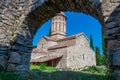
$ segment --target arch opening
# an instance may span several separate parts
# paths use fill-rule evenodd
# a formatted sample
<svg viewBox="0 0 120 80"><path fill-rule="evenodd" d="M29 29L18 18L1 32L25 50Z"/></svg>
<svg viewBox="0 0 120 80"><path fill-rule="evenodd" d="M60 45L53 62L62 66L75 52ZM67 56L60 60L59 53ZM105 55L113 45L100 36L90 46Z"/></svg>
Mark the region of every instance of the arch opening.
<svg viewBox="0 0 120 80"><path fill-rule="evenodd" d="M98 53L101 55L102 58L104 56L105 57L103 53L102 52L102 27L98 20L97 20L93 17L89 15L87 15L83 13L80 13L76 12L78 13L72 12L65 12L66 18L67 18L66 23L67 27L66 25L67 28L66 33L66 37L68 37L78 34L82 32L85 34L87 39L90 40L90 35L92 35L95 44L94 45L94 53L96 50L96 46L99 49L100 46L100 52L102 53ZM39 29L37 33L34 37L33 44L35 47L36 45L39 50L42 47L40 46L43 39L43 35L44 36L50 37L52 35L48 35L50 30L53 30L49 27L53 27L49 25L51 25L54 23L50 20L52 20L55 18L51 19L39 28ZM88 54L87 56L85 51L85 56L83 56L87 59L85 60L87 63L88 59ZM87 46L90 45L89 40L85 45ZM75 58L75 60L77 56L74 55L73 55ZM71 55L73 52L70 51ZM91 58L90 60L94 59L95 58ZM78 56L79 58L81 55ZM81 46L80 42L78 45L80 44ZM83 54L82 57L84 54L83 52ZM99 43L96 43L97 42ZM72 51L72 48L71 49ZM90 58L90 55L89 56Z"/></svg>

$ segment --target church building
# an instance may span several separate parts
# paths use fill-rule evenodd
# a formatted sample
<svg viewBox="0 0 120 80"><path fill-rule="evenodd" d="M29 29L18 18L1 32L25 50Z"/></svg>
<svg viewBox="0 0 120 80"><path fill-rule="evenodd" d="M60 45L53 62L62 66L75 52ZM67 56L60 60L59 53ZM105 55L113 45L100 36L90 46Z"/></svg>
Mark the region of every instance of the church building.
<svg viewBox="0 0 120 80"><path fill-rule="evenodd" d="M64 68L75 69L79 69L90 66L95 66L96 64L95 52L91 49L89 45L89 41L85 34L83 33L76 34L71 36L66 36L66 17L64 13L65 12L61 12L52 18L51 28L51 32L50 36L43 36L38 43L37 48L35 48L32 50L31 59L31 63L37 64L41 63L45 63L49 66L51 66L59 68Z"/></svg>

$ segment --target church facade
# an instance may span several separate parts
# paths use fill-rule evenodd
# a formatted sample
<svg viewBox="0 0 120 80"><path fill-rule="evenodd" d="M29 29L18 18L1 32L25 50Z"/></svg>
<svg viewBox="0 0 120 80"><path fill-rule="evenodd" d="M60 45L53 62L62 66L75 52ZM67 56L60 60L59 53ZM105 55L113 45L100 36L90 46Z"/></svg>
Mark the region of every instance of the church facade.
<svg viewBox="0 0 120 80"><path fill-rule="evenodd" d="M41 63L45 63L49 66L53 66L59 68L66 68L75 69L79 69L90 66L95 66L96 64L95 52L91 49L89 45L89 41L84 33L81 33L70 36L66 36L66 17L64 13L62 12L61 12L52 18L51 31L51 32L50 36L43 36L38 43L37 48L34 48L32 52L31 59L31 63L35 63L36 64Z"/></svg>

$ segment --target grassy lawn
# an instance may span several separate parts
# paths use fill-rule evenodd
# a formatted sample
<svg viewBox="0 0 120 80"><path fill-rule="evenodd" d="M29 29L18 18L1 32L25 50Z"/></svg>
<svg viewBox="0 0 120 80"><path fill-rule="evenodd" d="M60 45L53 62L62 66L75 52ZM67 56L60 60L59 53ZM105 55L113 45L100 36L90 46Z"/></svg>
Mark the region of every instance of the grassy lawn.
<svg viewBox="0 0 120 80"><path fill-rule="evenodd" d="M60 71L56 68L48 66L47 66L44 64L43 64L39 66L37 65L31 65L30 68L31 70L24 74L22 73L21 72L22 76L16 75L12 75L11 73L7 73L5 72L1 74L0 75L0 80L109 80L109 76L105 73L107 73L107 70L106 69L102 69L94 67L90 67L81 71ZM116 80L114 79L113 79L111 80Z"/></svg>
<svg viewBox="0 0 120 80"><path fill-rule="evenodd" d="M49 72L35 71L30 71L28 72L23 74L24 73L20 73L23 75L22 76L18 75L14 75L10 73L5 73L7 72L3 73L0 77L0 80L109 80L109 79L108 75L101 75L91 74L79 72L67 71L63 71Z"/></svg>
<svg viewBox="0 0 120 80"><path fill-rule="evenodd" d="M30 70L39 71L50 72L59 71L59 69L55 68L56 67L46 66L46 64L42 63L44 64L39 65L35 65L31 64L30 66Z"/></svg>
<svg viewBox="0 0 120 80"><path fill-rule="evenodd" d="M78 72L72 71L59 71L59 69L53 67L47 66L44 64L40 65L41 66L37 65L31 65L30 68L32 71L31 73L35 75L33 76L37 76L35 77L39 76L39 79L42 80L109 80L109 76L107 74L108 70L107 69L92 67L90 67L86 69L84 69L81 71L76 71ZM33 71L37 71L38 74L35 74L37 73ZM37 78L35 79L37 80Z"/></svg>
<svg viewBox="0 0 120 80"><path fill-rule="evenodd" d="M101 68L97 68L93 66L86 69L83 69L82 72L94 73L103 74L108 74L108 70L106 69Z"/></svg>

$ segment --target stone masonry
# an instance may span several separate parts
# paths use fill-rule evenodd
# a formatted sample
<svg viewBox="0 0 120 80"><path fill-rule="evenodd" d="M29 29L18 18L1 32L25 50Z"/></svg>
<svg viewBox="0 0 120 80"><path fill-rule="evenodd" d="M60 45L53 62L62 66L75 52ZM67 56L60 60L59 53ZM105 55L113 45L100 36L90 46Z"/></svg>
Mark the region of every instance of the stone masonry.
<svg viewBox="0 0 120 80"><path fill-rule="evenodd" d="M104 32L106 33L106 37L105 42L106 40L106 46L108 49L108 53L112 56L110 65L114 72L115 71L120 72L120 65L118 64L120 60L117 56L119 56L120 50L120 0L1 0L0 5L0 63L2 67L6 70L27 70L29 69L29 65L30 55L32 47L31 48L32 39L36 31L39 27L41 25L49 19L51 18L59 12L62 11L67 11L82 12L90 15L94 17L99 20L104 28ZM19 56L18 58L20 59L17 63L10 60L13 56ZM8 67L9 65L9 69Z"/></svg>

